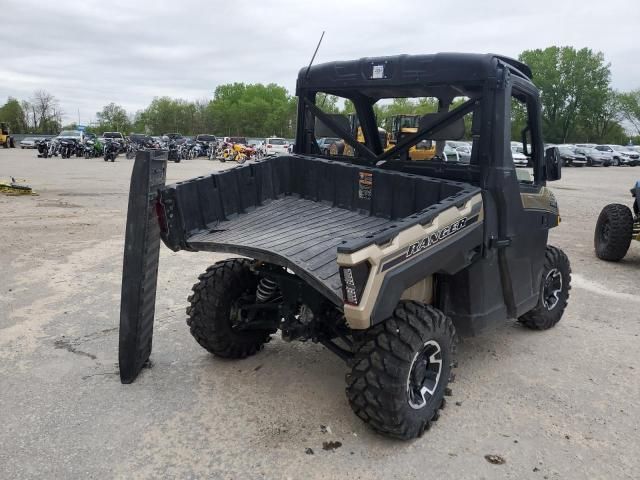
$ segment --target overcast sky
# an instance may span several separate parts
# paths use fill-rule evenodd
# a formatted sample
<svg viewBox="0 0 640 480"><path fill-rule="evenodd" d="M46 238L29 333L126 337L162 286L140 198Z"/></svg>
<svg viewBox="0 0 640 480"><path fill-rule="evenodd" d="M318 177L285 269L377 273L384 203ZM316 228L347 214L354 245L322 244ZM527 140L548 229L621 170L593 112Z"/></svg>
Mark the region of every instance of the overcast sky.
<svg viewBox="0 0 640 480"><path fill-rule="evenodd" d="M516 57L522 50L558 45L584 46L603 52L611 66L613 87L621 90L640 88L640 2L636 0L539 0L527 2L484 0L458 0L454 2L347 0L249 2L241 0L219 2L199 0L147 1L0 0L2 18L0 33L0 105L10 96L27 100L35 89L46 89L60 100L67 121L77 121L79 109L82 124L92 120L103 105L113 101L124 106L131 113L146 106L154 97L166 95L188 99L211 98L216 85L231 82L274 82L285 86L293 93L298 69L307 64L323 29L327 32L315 62L404 53L432 53L442 51L494 52Z"/></svg>

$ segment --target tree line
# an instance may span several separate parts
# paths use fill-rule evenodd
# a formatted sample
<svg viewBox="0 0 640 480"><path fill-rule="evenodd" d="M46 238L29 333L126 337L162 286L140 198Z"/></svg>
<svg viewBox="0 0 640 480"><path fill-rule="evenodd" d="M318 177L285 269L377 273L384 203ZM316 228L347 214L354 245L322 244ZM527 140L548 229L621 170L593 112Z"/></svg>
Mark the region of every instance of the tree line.
<svg viewBox="0 0 640 480"><path fill-rule="evenodd" d="M612 89L610 66L603 54L587 48L559 47L554 46L543 49L528 50L521 53L518 59L532 68L534 82L541 91L543 132L546 141L555 143L574 142L613 143L626 143L631 139L640 142L640 88L626 93ZM290 137L294 136L297 100L284 87L274 84L255 84L234 83L217 86L212 98L193 101L164 97L155 98L145 109L133 113L114 103L107 105L100 111L90 129L96 132L112 131L158 134L177 132L187 135L206 133L263 137L271 135ZM8 122L15 133L40 133L55 134L65 127L62 123L63 112L57 99L45 90L37 90L30 99L20 101L11 97L0 109L0 121ZM437 111L437 103L433 98L418 99L396 99L374 107L379 124L387 127L389 119L398 114L422 114ZM354 109L350 101L341 102L336 96L324 95L317 100L322 109L331 113L351 113ZM518 139L524 120L521 112L516 111L513 117L513 138Z"/></svg>

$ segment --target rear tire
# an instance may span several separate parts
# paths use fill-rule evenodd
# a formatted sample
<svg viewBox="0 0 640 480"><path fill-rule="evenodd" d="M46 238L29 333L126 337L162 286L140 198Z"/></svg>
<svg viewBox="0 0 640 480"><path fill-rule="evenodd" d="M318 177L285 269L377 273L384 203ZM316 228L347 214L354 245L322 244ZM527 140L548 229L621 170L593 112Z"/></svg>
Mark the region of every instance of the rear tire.
<svg viewBox="0 0 640 480"><path fill-rule="evenodd" d="M346 376L347 385L346 392L351 407L357 416L379 433L404 440L421 436L439 416L439 411L445 404L444 396L450 379L456 340L455 329L451 320L440 311L428 305L411 301L400 301L389 319L363 332L355 349L354 358L350 361L351 373Z"/></svg>
<svg viewBox="0 0 640 480"><path fill-rule="evenodd" d="M236 305L240 297L249 294L255 294L259 278L250 271L250 261L246 259L230 259L216 263L199 276L199 281L192 287L193 293L188 299L190 305L187 309L187 321L191 334L201 346L214 355L225 358L240 359L256 354L271 338L272 330L234 330L232 317L237 311Z"/></svg>
<svg viewBox="0 0 640 480"><path fill-rule="evenodd" d="M619 261L625 256L629 248L633 234L633 215L631 211L627 206L620 204L609 204L603 208L598 218L594 236L594 244L596 256L602 260L611 261Z"/></svg>
<svg viewBox="0 0 640 480"><path fill-rule="evenodd" d="M553 327L560 321L568 302L571 278L571 272L570 263L565 253L557 247L547 246L543 271L541 281L539 300L536 307L519 318L519 322L530 329L539 330L545 330Z"/></svg>

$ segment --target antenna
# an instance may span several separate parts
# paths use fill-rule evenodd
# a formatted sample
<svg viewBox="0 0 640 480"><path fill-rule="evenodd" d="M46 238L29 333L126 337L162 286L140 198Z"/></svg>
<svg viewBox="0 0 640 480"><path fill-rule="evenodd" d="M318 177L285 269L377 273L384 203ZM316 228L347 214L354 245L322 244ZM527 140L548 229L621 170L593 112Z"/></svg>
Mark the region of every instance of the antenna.
<svg viewBox="0 0 640 480"><path fill-rule="evenodd" d="M305 73L305 79L307 78L311 67L314 61L324 36L325 32L326 31L323 31L320 38L313 55Z"/></svg>

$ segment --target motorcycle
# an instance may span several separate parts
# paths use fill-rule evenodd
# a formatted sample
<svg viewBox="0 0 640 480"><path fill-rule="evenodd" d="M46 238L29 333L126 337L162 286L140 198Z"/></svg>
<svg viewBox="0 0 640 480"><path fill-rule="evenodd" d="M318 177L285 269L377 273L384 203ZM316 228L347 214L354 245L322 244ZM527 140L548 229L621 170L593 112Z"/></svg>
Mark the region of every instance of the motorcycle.
<svg viewBox="0 0 640 480"><path fill-rule="evenodd" d="M59 140L59 153L63 159L69 158L76 153L77 145L76 141L72 139L63 138Z"/></svg>
<svg viewBox="0 0 640 480"><path fill-rule="evenodd" d="M177 163L181 162L182 156L182 151L183 145L179 145L173 140L169 140L168 145L168 160Z"/></svg>
<svg viewBox="0 0 640 480"><path fill-rule="evenodd" d="M85 150L85 145L81 142L75 141L74 150L73 148L72 155L74 154L79 158L84 156Z"/></svg>
<svg viewBox="0 0 640 480"><path fill-rule="evenodd" d="M96 140L87 140L84 145L83 150L83 156L87 159L101 156L104 150L102 144L99 140L95 139Z"/></svg>
<svg viewBox="0 0 640 480"><path fill-rule="evenodd" d="M48 157L49 149L51 141L50 139L41 139L36 142L36 147L38 151L38 155L36 155L40 158L46 158Z"/></svg>
<svg viewBox="0 0 640 480"><path fill-rule="evenodd" d="M104 148L104 160L105 162L109 161L114 162L119 153L121 148L120 144L116 141L111 140L107 139Z"/></svg>
<svg viewBox="0 0 640 480"><path fill-rule="evenodd" d="M136 157L138 151L148 149L159 148L152 138L146 135L142 134L131 134L127 143L125 150L125 155L127 159L132 159Z"/></svg>
<svg viewBox="0 0 640 480"><path fill-rule="evenodd" d="M191 159L195 159L203 156L207 156L207 149L206 145L202 142L196 142L192 144L188 144L187 158Z"/></svg>
<svg viewBox="0 0 640 480"><path fill-rule="evenodd" d="M228 160L237 162L241 164L255 156L256 150L252 148L242 144L234 143L235 144L228 143L224 143L221 147L220 155L217 157L221 162L225 162Z"/></svg>

